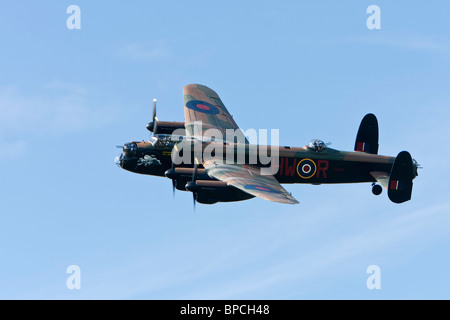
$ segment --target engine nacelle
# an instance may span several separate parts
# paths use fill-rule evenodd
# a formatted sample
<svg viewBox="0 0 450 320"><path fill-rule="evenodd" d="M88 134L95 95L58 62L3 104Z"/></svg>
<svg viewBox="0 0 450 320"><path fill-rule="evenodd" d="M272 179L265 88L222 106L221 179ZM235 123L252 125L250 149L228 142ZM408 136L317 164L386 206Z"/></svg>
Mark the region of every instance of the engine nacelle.
<svg viewBox="0 0 450 320"><path fill-rule="evenodd" d="M175 181L175 189L182 191L186 191L186 184L192 180L193 173L194 169L192 168L176 167L178 168L173 168L166 171L165 174L166 177ZM197 170L197 178L201 180L206 180L211 179L206 173L205 169L201 168Z"/></svg>
<svg viewBox="0 0 450 320"><path fill-rule="evenodd" d="M170 169L165 172L165 176L171 179L176 179L174 180L182 179L191 180L193 173L194 169L192 168L176 167L177 168ZM206 172L204 168L201 168L197 169L197 178L200 180L206 180L210 179Z"/></svg>
<svg viewBox="0 0 450 320"><path fill-rule="evenodd" d="M185 129L185 124L184 122L158 121L157 132L159 134L172 134L175 130L180 129ZM147 130L151 132L153 132L155 126L154 122L151 122L146 125ZM179 135L184 135L184 133L180 131Z"/></svg>
<svg viewBox="0 0 450 320"><path fill-rule="evenodd" d="M222 181L206 180L189 181L185 186L186 190L193 192L195 196L196 201L203 204L213 204L219 202L230 202L246 200L255 197L234 187L229 185L225 182Z"/></svg>

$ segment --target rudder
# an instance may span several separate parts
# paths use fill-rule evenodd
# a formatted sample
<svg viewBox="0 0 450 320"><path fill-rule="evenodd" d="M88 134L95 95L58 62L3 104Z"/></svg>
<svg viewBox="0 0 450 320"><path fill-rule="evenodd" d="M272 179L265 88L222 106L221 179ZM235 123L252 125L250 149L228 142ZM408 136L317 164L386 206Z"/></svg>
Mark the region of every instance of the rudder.
<svg viewBox="0 0 450 320"><path fill-rule="evenodd" d="M377 154L379 146L379 131L377 117L373 114L367 114L362 120L358 131L355 144L354 151L364 152L372 154Z"/></svg>

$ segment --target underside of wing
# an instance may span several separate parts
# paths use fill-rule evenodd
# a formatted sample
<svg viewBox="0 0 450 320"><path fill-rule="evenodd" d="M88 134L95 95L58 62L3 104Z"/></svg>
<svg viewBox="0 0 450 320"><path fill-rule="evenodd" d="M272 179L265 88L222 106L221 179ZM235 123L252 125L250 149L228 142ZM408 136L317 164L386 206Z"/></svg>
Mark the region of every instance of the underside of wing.
<svg viewBox="0 0 450 320"><path fill-rule="evenodd" d="M211 162L204 163L207 174L212 177L225 182L229 185L233 186L251 195L267 200L281 203L294 204L298 204L299 202L279 184L273 175L261 175L259 167L249 165L233 164L219 164Z"/></svg>
<svg viewBox="0 0 450 320"><path fill-rule="evenodd" d="M198 137L210 137L214 136L215 139L223 140L232 143L240 142L245 144L247 140L244 135L235 122L216 92L205 86L197 84L189 84L183 88L185 112L185 127L188 135ZM229 134L234 131L234 136ZM221 137L217 137L218 133Z"/></svg>
<svg viewBox="0 0 450 320"><path fill-rule="evenodd" d="M390 176L387 172L373 171L369 173L377 180L378 184L379 183L384 187L387 189L388 189Z"/></svg>

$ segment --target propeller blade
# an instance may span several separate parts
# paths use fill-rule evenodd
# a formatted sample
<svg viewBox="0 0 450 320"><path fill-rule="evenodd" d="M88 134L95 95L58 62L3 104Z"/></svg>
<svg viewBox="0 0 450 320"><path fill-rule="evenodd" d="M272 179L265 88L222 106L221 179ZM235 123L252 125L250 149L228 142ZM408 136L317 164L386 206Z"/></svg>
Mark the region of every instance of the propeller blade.
<svg viewBox="0 0 450 320"><path fill-rule="evenodd" d="M157 133L158 119L156 115L156 106L157 100L155 99L153 99L153 107L152 118L152 122L148 123L146 126L147 130L153 132L153 137Z"/></svg>
<svg viewBox="0 0 450 320"><path fill-rule="evenodd" d="M157 134L158 124L157 118L154 118L157 120L154 122L153 135L154 136Z"/></svg>
<svg viewBox="0 0 450 320"><path fill-rule="evenodd" d="M172 181L173 197L173 198L175 197L175 193L177 184L176 175L174 174L175 170L174 156L175 158L176 156L176 154L172 153L172 156L171 161L172 161L171 165L171 169L168 171L171 171L173 175L167 176L170 177ZM176 149L176 145L174 148Z"/></svg>
<svg viewBox="0 0 450 320"><path fill-rule="evenodd" d="M192 182L195 186L195 184L197 177L198 166L199 164L198 158L195 158L194 161L194 165L192 178ZM193 201L194 211L195 213L196 205L196 201L197 195L195 191L193 193Z"/></svg>
<svg viewBox="0 0 450 320"><path fill-rule="evenodd" d="M156 107L157 99L153 99L153 108L152 121L155 122L156 116Z"/></svg>
<svg viewBox="0 0 450 320"><path fill-rule="evenodd" d="M196 207L196 193L193 193L193 207L195 213Z"/></svg>
<svg viewBox="0 0 450 320"><path fill-rule="evenodd" d="M192 177L192 181L195 182L197 178L198 162L197 158L195 159L196 161L194 165L194 168Z"/></svg>

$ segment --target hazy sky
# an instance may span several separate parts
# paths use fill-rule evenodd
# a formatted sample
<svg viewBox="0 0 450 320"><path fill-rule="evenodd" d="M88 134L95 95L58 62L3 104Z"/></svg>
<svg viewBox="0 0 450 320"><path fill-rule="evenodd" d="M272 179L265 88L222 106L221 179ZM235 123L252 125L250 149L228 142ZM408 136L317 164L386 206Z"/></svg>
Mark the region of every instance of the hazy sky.
<svg viewBox="0 0 450 320"><path fill-rule="evenodd" d="M193 299L260 299L359 298L366 299L421 298L450 298L449 256L450 200L449 196L450 52L449 2L441 1L286 1L55 1L5 1L0 12L0 182L0 298L78 299L82 298ZM279 128L281 145L304 146L312 137L332 142L333 149L352 150L360 119L369 111L377 115L380 126L380 154L393 155L407 149L424 168L414 182L413 200L398 206L390 202L385 192L379 197L372 196L370 184L318 186L284 185L301 204L286 205L255 199L239 203L199 205L194 213L191 193L178 191L173 199L169 179L137 175L117 168L112 160L120 152L114 145L150 137L144 125L151 120L151 100L157 97L159 119L183 121L183 85L199 82L216 90L242 130ZM66 8L73 3L81 8L81 30L68 30ZM381 30L368 30L366 8L374 3L381 8ZM366 268L372 264L381 267L381 290L368 290ZM78 265L81 270L81 290L66 289L67 266Z"/></svg>

